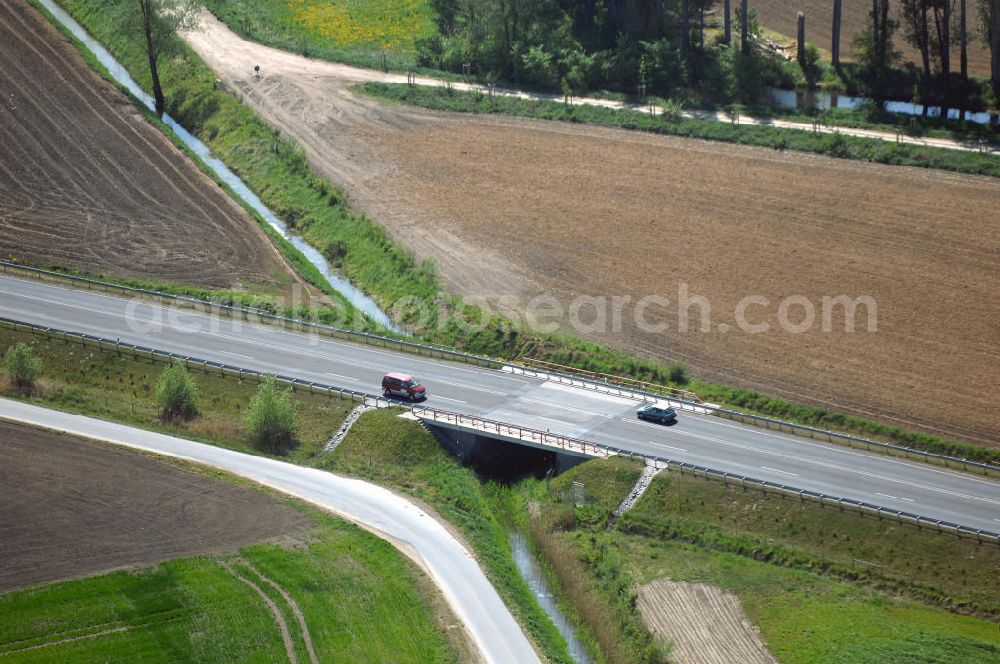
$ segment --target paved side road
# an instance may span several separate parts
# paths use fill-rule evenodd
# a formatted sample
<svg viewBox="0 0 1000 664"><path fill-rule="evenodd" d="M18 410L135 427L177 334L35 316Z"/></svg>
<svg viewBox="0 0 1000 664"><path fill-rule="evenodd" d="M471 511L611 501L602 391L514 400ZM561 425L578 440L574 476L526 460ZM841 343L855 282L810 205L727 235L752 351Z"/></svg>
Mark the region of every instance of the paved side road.
<svg viewBox="0 0 1000 664"><path fill-rule="evenodd" d="M470 553L436 520L404 498L376 485L323 471L247 454L82 416L59 412L15 401L0 399L0 418L192 461L239 475L329 510L367 529L391 543L419 563L430 574L454 612L465 625L486 661L498 664L541 662L521 629Z"/></svg>

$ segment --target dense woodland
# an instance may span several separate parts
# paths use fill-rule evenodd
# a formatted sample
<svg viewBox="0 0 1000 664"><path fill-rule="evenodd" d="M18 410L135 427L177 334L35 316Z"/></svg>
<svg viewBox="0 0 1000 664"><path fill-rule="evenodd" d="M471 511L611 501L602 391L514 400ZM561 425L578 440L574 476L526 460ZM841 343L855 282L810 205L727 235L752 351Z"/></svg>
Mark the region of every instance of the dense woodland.
<svg viewBox="0 0 1000 664"><path fill-rule="evenodd" d="M1000 95L1000 0L872 0L867 30L857 35L837 35L832 49L833 63L822 67L816 47L802 43L790 61L762 39L751 0L469 0L431 0L438 17L440 34L419 43L419 55L424 65L489 79L576 93L606 89L629 93L672 94L682 91L716 101L752 101L764 87L828 84L879 99L904 98L968 109L996 106ZM970 79L967 70L966 47L972 39L982 40L992 52L992 78L985 82ZM903 39L921 55L919 65L901 64L898 49ZM838 43L855 45L856 62L841 63ZM843 0L829 0L837 17ZM957 47L960 62L951 62L950 52Z"/></svg>

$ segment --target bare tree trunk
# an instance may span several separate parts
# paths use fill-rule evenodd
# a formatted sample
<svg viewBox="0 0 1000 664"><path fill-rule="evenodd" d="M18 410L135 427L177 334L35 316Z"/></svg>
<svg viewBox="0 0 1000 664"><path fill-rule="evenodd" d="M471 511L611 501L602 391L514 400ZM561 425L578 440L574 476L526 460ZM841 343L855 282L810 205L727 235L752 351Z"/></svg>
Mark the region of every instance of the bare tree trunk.
<svg viewBox="0 0 1000 664"><path fill-rule="evenodd" d="M690 52L690 21L689 0L682 0L682 27L682 52L686 55Z"/></svg>
<svg viewBox="0 0 1000 664"><path fill-rule="evenodd" d="M806 65L805 50L805 17L804 13L800 12L798 13L797 38L797 58L800 65L804 70Z"/></svg>
<svg viewBox="0 0 1000 664"><path fill-rule="evenodd" d="M960 73L963 80L968 80L968 58L967 47L968 43L967 22L967 0L960 0L960 12L959 27L960 33L959 37L960 47Z"/></svg>
<svg viewBox="0 0 1000 664"><path fill-rule="evenodd" d="M842 0L834 0L833 13L832 40L832 63L835 69L839 71L841 66L840 61L840 40L841 28L842 6Z"/></svg>
<svg viewBox="0 0 1000 664"><path fill-rule="evenodd" d="M724 43L728 45L731 44L731 5L730 0L724 0L723 4L724 18Z"/></svg>
<svg viewBox="0 0 1000 664"><path fill-rule="evenodd" d="M950 53L951 39L950 35L951 11L952 0L944 0L942 5L941 16L938 26L938 31L941 66L941 73L943 78L947 79L950 74Z"/></svg>
<svg viewBox="0 0 1000 664"><path fill-rule="evenodd" d="M154 110L158 117L162 117L165 111L165 100L158 72L158 52L153 42L152 29L152 24L154 8L143 1L140 5L143 22L143 31L146 43L146 50L150 69L154 100Z"/></svg>
<svg viewBox="0 0 1000 664"><path fill-rule="evenodd" d="M879 44L879 12L880 0L873 0L872 5L872 44Z"/></svg>
<svg viewBox="0 0 1000 664"><path fill-rule="evenodd" d="M1000 100L1000 0L991 0L988 10L988 31L991 54L991 81L995 96Z"/></svg>
<svg viewBox="0 0 1000 664"><path fill-rule="evenodd" d="M748 0L741 0L741 49L744 54L750 54L749 31L749 15Z"/></svg>

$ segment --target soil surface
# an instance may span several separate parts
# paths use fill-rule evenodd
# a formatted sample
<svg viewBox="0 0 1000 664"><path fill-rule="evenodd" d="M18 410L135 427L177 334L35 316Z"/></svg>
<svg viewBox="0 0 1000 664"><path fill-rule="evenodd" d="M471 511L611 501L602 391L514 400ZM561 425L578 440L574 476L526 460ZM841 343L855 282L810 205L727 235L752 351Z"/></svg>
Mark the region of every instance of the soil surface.
<svg viewBox="0 0 1000 664"><path fill-rule="evenodd" d="M832 26L833 0L754 0L750 6L756 10L760 25L785 35L793 46L797 32L797 16L800 11L806 15L806 40L829 53L832 46ZM854 52L853 43L855 36L866 30L872 3L868 0L843 0L841 32L841 53L844 58L852 58ZM969 1L967 23L969 35L967 50L969 74L990 78L990 51L978 37L978 8L976 3ZM894 46L901 53L903 62L913 62L919 69L921 61L920 53L909 45L904 39L904 29L901 24L894 36ZM959 73L959 48L957 41L952 48L951 56L952 70ZM898 21L900 4L896 2L890 4L890 11ZM954 12L955 26L958 19L958 7L956 2ZM734 14L733 31L738 32ZM957 40L957 27L951 33ZM718 7L721 16L721 2Z"/></svg>
<svg viewBox="0 0 1000 664"><path fill-rule="evenodd" d="M561 123L436 113L382 104L349 91L355 81L391 78L376 72L311 60L241 40L209 16L201 30L186 37L222 80L265 118L304 145L313 168L350 191L352 204L367 211L419 258L433 257L449 290L472 299L517 297L513 311L520 317L532 297L554 295L567 312L576 296L632 297L616 330L611 310L605 326L575 328L588 337L640 355L687 363L696 375L800 402L994 446L1000 419L992 394L1000 379L1000 238L995 231L1000 180L925 170L875 165L817 156ZM823 297L872 297L876 315L859 306L853 332L846 332L844 309L834 307L823 332ZM755 334L737 326L737 306L745 297L765 297L769 303L744 309L748 324L768 323L769 331ZM649 296L670 300L651 300L644 318L659 330L636 322L634 303ZM787 332L803 321L810 308L815 320L805 333ZM581 323L593 322L592 306L580 309ZM689 331L682 333L682 311L688 313ZM253 78L253 64L260 64L263 77ZM683 307L682 288L693 303Z"/></svg>
<svg viewBox="0 0 1000 664"><path fill-rule="evenodd" d="M717 664L723 662L739 662L743 664L777 664L777 660L770 654L759 633L744 614L738 598L715 587L698 583L687 583L657 580L639 589L638 606L643 617L654 633L674 643L670 659L678 664Z"/></svg>
<svg viewBox="0 0 1000 664"><path fill-rule="evenodd" d="M4 487L4 498L0 503L0 591L150 564L191 555L225 553L253 543L307 530L312 522L295 509L250 488L238 486L132 450L0 421L0 486Z"/></svg>
<svg viewBox="0 0 1000 664"><path fill-rule="evenodd" d="M174 281L216 288L230 288L250 284L283 289L296 277L258 224L137 110L129 99L93 71L71 43L23 0L0 2L0 208L0 256L97 273Z"/></svg>

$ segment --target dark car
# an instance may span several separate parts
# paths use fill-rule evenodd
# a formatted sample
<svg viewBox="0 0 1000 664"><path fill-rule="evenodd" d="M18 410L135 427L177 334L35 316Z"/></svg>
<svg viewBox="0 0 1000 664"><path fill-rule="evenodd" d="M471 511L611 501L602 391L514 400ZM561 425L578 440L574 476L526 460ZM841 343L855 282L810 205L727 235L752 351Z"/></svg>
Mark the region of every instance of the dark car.
<svg viewBox="0 0 1000 664"><path fill-rule="evenodd" d="M382 386L383 392L386 397L394 396L398 397L405 398L411 401L426 399L426 388L421 383L408 374L393 372L385 375L382 380Z"/></svg>
<svg viewBox="0 0 1000 664"><path fill-rule="evenodd" d="M677 418L676 412L671 406L663 407L649 404L638 409L636 414L640 419L659 422L664 424L676 422Z"/></svg>

